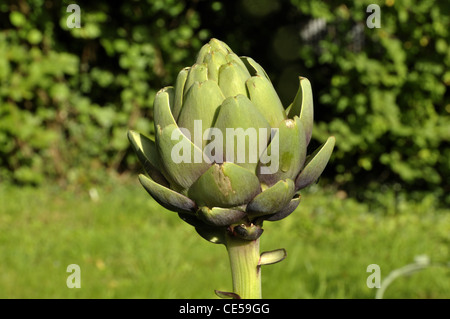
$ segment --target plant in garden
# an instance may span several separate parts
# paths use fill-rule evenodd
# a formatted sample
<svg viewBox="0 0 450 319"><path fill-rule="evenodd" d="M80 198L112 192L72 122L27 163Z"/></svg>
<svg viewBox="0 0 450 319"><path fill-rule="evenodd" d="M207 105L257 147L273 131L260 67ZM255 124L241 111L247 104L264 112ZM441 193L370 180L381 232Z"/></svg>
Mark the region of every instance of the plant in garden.
<svg viewBox="0 0 450 319"><path fill-rule="evenodd" d="M259 254L259 242L264 221L276 221L286 217L296 209L300 201L299 191L314 182L322 173L331 155L336 140L332 136L311 155L307 156L307 147L311 138L313 123L313 106L311 85L307 78L299 77L299 89L292 103L284 108L264 69L250 57L239 57L224 43L214 38L202 47L193 66L180 71L174 87L163 88L156 95L154 105L155 141L137 132L129 131L128 137L148 176L140 175L139 180L150 195L165 208L177 212L182 220L193 226L201 236L211 242L225 245L229 254L233 284L233 292L215 292L221 297L244 298L261 298L261 266L283 260L286 255L284 248Z"/></svg>

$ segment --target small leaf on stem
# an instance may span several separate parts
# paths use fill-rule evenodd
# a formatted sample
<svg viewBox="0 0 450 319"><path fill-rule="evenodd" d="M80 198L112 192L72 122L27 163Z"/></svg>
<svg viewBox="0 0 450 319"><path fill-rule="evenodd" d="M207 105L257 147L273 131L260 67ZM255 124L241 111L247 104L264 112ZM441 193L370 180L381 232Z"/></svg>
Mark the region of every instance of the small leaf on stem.
<svg viewBox="0 0 450 319"><path fill-rule="evenodd" d="M287 255L287 251L283 248L281 249L274 250L272 251L264 252L261 254L258 266L265 265L267 265L277 263L285 259Z"/></svg>
<svg viewBox="0 0 450 319"><path fill-rule="evenodd" d="M215 293L219 298L224 299L241 299L241 298L238 294L231 292L227 292L216 290L215 289Z"/></svg>

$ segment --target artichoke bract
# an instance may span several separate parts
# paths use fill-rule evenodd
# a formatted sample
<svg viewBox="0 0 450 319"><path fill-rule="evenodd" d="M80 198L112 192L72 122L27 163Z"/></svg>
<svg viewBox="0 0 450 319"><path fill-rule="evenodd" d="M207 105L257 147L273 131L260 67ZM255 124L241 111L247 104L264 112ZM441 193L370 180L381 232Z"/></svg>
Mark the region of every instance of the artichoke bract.
<svg viewBox="0 0 450 319"><path fill-rule="evenodd" d="M317 180L323 171L331 155L335 142L334 137L329 137L327 141L307 157L307 147L311 139L313 124L313 102L311 85L308 79L299 76L299 89L291 104L284 108L265 70L250 57L239 57L224 43L214 38L200 49L195 65L180 71L173 87L165 87L157 93L154 102L155 140L130 130L128 137L148 176L140 175L139 180L148 193L160 204L167 209L178 213L182 219L193 226L202 237L214 243L224 243L227 234L246 240L256 240L261 234L263 221L275 221L286 217L296 209L300 201L299 191Z"/></svg>

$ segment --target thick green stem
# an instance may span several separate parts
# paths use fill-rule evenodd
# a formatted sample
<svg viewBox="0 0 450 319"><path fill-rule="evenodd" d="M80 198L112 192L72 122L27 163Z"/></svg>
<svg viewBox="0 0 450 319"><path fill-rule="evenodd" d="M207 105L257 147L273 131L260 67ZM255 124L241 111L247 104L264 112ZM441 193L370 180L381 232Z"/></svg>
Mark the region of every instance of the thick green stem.
<svg viewBox="0 0 450 319"><path fill-rule="evenodd" d="M226 245L229 256L231 268L233 285L233 292L238 295L243 299L261 299L261 275L260 266L258 266L260 257L259 250L259 238L252 241L240 239L228 233L227 238Z"/></svg>

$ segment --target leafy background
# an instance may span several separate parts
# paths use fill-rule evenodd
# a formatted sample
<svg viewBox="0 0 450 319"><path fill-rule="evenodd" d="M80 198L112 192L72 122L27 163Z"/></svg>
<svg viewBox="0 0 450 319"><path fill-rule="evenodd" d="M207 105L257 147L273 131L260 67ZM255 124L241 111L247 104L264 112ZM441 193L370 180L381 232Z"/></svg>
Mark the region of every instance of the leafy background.
<svg viewBox="0 0 450 319"><path fill-rule="evenodd" d="M450 186L450 101L449 96L450 74L450 11L448 2L428 0L380 1L281 1L263 0L217 1L158 0L136 1L76 1L81 9L81 28L67 28L66 21L70 14L66 10L71 1L36 0L2 1L0 8L0 219L4 231L0 242L8 258L3 259L3 287L18 286L13 279L30 261L26 252L23 258L11 258L23 249L34 252L35 246L12 239L29 234L41 239L49 218L55 226L70 214L83 218L82 212L69 208L84 200L94 206L100 192L100 203L123 193L125 211L143 209L158 211L155 206L145 208L140 198L150 201L136 183L135 176L141 170L126 138L126 130L133 129L152 136L152 105L155 94L163 86L172 85L179 70L192 63L199 48L212 37L226 41L238 55L249 55L265 67L285 105L290 103L297 89L299 74L309 78L313 86L316 124L313 133L312 149L330 135L336 136L337 144L332 158L319 183L309 190L310 196L319 196L324 211L311 208L310 215L301 215L287 224L302 223L294 233L306 241L310 217L315 221L314 238L333 237L333 232L353 238L361 235L357 220L385 216L381 223L394 223L393 231L384 230L384 239L368 237L369 241L386 244L395 232L405 229L407 256L398 259L397 267L413 259L420 230L433 239L424 251L444 262L448 259ZM334 289L340 293L326 293L326 283L334 282L337 270L329 281L326 265L337 262L329 259L309 280L310 290L290 294L296 297L366 297L372 292ZM381 28L368 28L366 7L377 2L381 9ZM448 284L442 288L430 286L423 297L449 296ZM39 210L23 207L22 201L34 196L43 198ZM336 204L343 199L351 212L342 226L334 213L347 209ZM105 258L85 257L84 262L101 268ZM106 214L117 209L106 206L102 209L87 205L84 209ZM121 229L103 220L94 227L105 227L113 234ZM29 296L25 287L14 294L12 288L4 290L14 297ZM361 248L352 247L352 239L344 241L343 253ZM417 228L405 228L401 218L411 219ZM61 238L57 226L47 235ZM11 233L11 225L22 225L19 233ZM156 296L180 296L163 290ZM94 235L89 245L98 245L99 238ZM63 219L48 217L66 211ZM149 214L145 222L154 223L153 215ZM117 195L112 189L127 189ZM128 222L138 225L134 215ZM123 223L125 217L112 213ZM43 296L59 296L56 291ZM422 221L431 219L440 225ZM138 274L140 265L132 265ZM345 278L335 285L345 285ZM168 226L176 222L169 217ZM30 220L37 222L36 230ZM119 296L113 293L102 297Z"/></svg>

